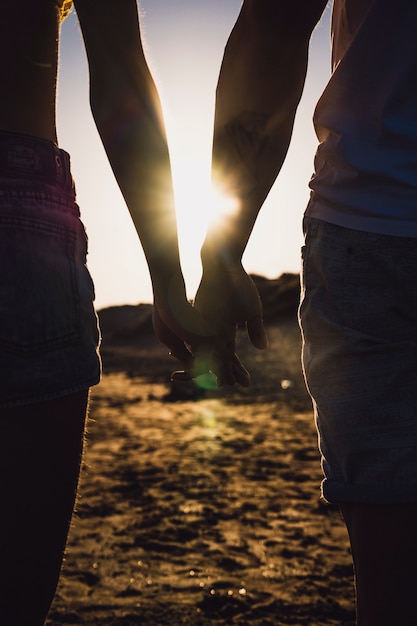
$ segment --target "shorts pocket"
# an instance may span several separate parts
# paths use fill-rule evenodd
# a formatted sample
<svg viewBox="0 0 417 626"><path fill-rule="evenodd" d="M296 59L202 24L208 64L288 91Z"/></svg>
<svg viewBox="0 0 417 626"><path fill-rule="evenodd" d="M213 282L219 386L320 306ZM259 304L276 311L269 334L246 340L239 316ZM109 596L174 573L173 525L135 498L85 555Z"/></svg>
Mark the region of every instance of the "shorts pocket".
<svg viewBox="0 0 417 626"><path fill-rule="evenodd" d="M79 301L75 271L75 256L76 232L67 227L26 217L1 215L0 223L0 349L16 354L31 355L55 349L78 342L80 337L79 322Z"/></svg>
<svg viewBox="0 0 417 626"><path fill-rule="evenodd" d="M377 337L382 341L400 341L415 337L417 322L417 292L415 286L417 282L417 250L401 249L400 245L390 247L386 241L376 251L370 245L368 249L353 253L345 276L344 309L346 325L370 337Z"/></svg>

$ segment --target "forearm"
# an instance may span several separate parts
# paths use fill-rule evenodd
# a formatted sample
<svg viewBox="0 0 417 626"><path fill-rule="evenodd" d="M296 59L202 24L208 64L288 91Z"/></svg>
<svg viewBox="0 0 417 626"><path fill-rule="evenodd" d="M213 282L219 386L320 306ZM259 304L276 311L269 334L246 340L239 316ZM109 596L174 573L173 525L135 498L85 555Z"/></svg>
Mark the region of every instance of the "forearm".
<svg viewBox="0 0 417 626"><path fill-rule="evenodd" d="M142 245L148 264L154 288L166 290L169 281L182 277L180 267L176 221L169 154L163 125L155 114L158 110L158 106L145 104L130 97L129 101L134 110L130 113L113 111L113 115L119 122L108 119L97 123L98 128L112 168L125 200Z"/></svg>
<svg viewBox="0 0 417 626"><path fill-rule="evenodd" d="M163 118L159 97L144 56L139 27L136 0L126 0L122 3L109 0L76 0L76 7L85 40L90 72L90 97L92 112L110 163L127 205L142 244L152 278L154 288L166 293L169 285L173 282L180 290L184 290L179 258L176 222L170 163Z"/></svg>
<svg viewBox="0 0 417 626"><path fill-rule="evenodd" d="M316 14L308 17L309 21L292 32L285 27L284 18L289 21L293 16L283 15L279 7L285 3L257 0L257 2L245 2L226 47L217 88L213 146L213 186L216 191L232 199L236 210L227 213L211 225L202 251L203 265L206 258L212 258L214 253L239 261L243 253L257 216L283 164L289 145L296 111L303 89L307 65L309 39L322 3L316 1Z"/></svg>

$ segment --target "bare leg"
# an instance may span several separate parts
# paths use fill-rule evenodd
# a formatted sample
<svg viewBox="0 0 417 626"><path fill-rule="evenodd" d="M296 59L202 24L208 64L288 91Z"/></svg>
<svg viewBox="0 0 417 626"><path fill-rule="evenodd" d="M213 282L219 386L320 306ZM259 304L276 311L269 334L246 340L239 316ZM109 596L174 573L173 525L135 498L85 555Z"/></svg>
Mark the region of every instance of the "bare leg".
<svg viewBox="0 0 417 626"><path fill-rule="evenodd" d="M0 457L1 505L0 528L0 623L15 626L43 626L54 596L58 581L74 504L80 468L88 397L88 390L61 399L18 408L0 410Z"/></svg>
<svg viewBox="0 0 417 626"><path fill-rule="evenodd" d="M416 599L417 579L417 505L376 506L353 504L344 504L341 508L349 533L355 569L358 626L392 626L396 624L403 626L417 626L417 603Z"/></svg>

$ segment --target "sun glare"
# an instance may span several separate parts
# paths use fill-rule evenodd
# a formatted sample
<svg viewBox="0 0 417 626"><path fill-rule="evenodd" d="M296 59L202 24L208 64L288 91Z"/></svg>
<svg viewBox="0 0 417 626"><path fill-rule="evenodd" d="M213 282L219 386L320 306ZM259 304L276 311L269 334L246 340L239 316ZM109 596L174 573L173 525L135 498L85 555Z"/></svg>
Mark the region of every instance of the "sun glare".
<svg viewBox="0 0 417 626"><path fill-rule="evenodd" d="M181 259L182 266L189 296L193 298L201 277L200 250L209 225L221 225L223 219L238 209L236 200L226 196L218 189L212 188L211 181L211 159L212 127L210 121L213 116L213 104L210 98L198 107L191 107L184 91L181 106L176 107L174 112L167 106L166 124L169 143Z"/></svg>
<svg viewBox="0 0 417 626"><path fill-rule="evenodd" d="M187 157L181 156L181 152L173 151L172 166L173 180L181 261L185 279L190 296L192 297L197 289L201 274L200 255L200 250L205 234L208 222L208 214L209 204L208 200L209 186L203 163L198 159L191 160Z"/></svg>
<svg viewBox="0 0 417 626"><path fill-rule="evenodd" d="M236 214L239 208L239 204L238 199L227 195L217 188L213 186L210 193L211 205L210 222L213 224L218 224L220 227L223 220Z"/></svg>
<svg viewBox="0 0 417 626"><path fill-rule="evenodd" d="M195 294L201 275L200 250L209 225L220 227L226 218L234 214L238 209L238 200L225 195L218 189L212 187L210 179L210 170L207 166L207 159L205 155L196 156L192 159L186 155L176 146L172 147L172 170L181 257L183 270L190 297Z"/></svg>

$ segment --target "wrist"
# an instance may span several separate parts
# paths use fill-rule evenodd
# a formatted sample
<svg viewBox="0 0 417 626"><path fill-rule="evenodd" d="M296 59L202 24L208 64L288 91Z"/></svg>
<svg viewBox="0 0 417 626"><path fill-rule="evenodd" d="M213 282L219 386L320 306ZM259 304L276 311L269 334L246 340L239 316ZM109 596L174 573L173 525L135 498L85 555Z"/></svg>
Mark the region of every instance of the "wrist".
<svg viewBox="0 0 417 626"><path fill-rule="evenodd" d="M237 267L241 267L243 250L242 251L236 246L228 244L227 245L217 239L214 240L209 237L207 237L202 246L200 256L204 273L210 269L228 271Z"/></svg>
<svg viewBox="0 0 417 626"><path fill-rule="evenodd" d="M173 270L168 267L165 271L158 269L151 272L152 285L155 302L161 303L173 299L175 300L182 299L186 300L186 291L185 284L182 272L180 268Z"/></svg>

